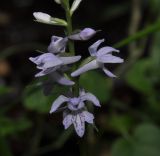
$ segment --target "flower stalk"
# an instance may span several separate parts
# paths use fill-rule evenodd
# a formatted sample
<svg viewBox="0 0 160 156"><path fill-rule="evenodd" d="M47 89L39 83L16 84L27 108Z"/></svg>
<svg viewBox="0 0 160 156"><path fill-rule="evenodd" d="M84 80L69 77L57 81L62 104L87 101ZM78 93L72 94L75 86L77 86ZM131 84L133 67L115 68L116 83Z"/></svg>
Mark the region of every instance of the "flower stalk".
<svg viewBox="0 0 160 156"><path fill-rule="evenodd" d="M69 0L63 0L62 3L62 5L65 11L67 24L66 28L67 30L67 36L68 36L72 35L73 29L72 20L72 16L70 11L70 7ZM72 78L75 83L75 84L72 88L72 90L75 96L78 96L79 92L79 77L75 77L77 78ZM70 40L69 39L68 44L69 52L73 55L75 55L75 50L74 41ZM77 67L77 65L74 65L73 68L73 72Z"/></svg>
<svg viewBox="0 0 160 156"><path fill-rule="evenodd" d="M66 28L67 30L67 34L68 36L72 34L73 29L72 22L72 17L70 13L70 7L69 0L62 0L66 2L63 2L62 7L63 5L66 14L66 18L67 22L68 23ZM74 42L70 40L68 43L69 51L72 55L75 55L75 51Z"/></svg>

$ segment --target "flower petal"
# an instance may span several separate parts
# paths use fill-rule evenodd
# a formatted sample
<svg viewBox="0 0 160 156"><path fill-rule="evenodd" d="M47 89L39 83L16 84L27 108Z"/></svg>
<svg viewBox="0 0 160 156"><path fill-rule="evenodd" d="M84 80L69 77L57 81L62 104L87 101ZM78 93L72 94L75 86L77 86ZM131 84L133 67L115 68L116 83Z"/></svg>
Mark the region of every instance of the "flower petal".
<svg viewBox="0 0 160 156"><path fill-rule="evenodd" d="M40 77L51 73L56 71L59 67L59 66L50 68L44 69L42 69L42 71L36 74L35 77Z"/></svg>
<svg viewBox="0 0 160 156"><path fill-rule="evenodd" d="M40 57L38 56L36 57L30 57L29 60L34 63L37 64L35 63L38 58Z"/></svg>
<svg viewBox="0 0 160 156"><path fill-rule="evenodd" d="M40 77L46 75L43 70L41 71L34 76L36 77Z"/></svg>
<svg viewBox="0 0 160 156"><path fill-rule="evenodd" d="M97 32L93 29L89 28L86 28L84 29L78 33L74 34L69 36L68 38L72 40L82 40L83 41L88 40L93 37L96 33Z"/></svg>
<svg viewBox="0 0 160 156"><path fill-rule="evenodd" d="M79 95L82 96L86 94L84 89L82 88L80 89L79 90Z"/></svg>
<svg viewBox="0 0 160 156"><path fill-rule="evenodd" d="M111 52L118 52L120 51L116 49L108 46L101 48L97 51L97 56L101 56L107 54Z"/></svg>
<svg viewBox="0 0 160 156"><path fill-rule="evenodd" d="M97 32L93 29L89 28L87 28L83 29L80 33L80 38L83 40L88 40L93 37L96 33Z"/></svg>
<svg viewBox="0 0 160 156"><path fill-rule="evenodd" d="M97 61L103 63L122 63L125 61L119 57L114 56L110 54L106 54L108 55L105 55L97 57Z"/></svg>
<svg viewBox="0 0 160 156"><path fill-rule="evenodd" d="M68 114L64 117L63 122L64 128L66 129L70 127L72 123L72 114Z"/></svg>
<svg viewBox="0 0 160 156"><path fill-rule="evenodd" d="M100 40L99 40L90 46L89 49L88 49L91 56L96 56L97 50L100 44L106 40L102 39Z"/></svg>
<svg viewBox="0 0 160 156"><path fill-rule="evenodd" d="M116 77L116 75L115 75L109 71L109 70L104 67L103 66L103 70L107 76L115 78L113 77Z"/></svg>
<svg viewBox="0 0 160 156"><path fill-rule="evenodd" d="M79 113L81 114L74 115L72 120L73 120L74 127L76 132L79 137L82 137L84 135L85 129L85 122L83 114Z"/></svg>
<svg viewBox="0 0 160 156"><path fill-rule="evenodd" d="M62 62L58 57L51 53L45 53L43 54L38 56L33 58L33 57L28 58L34 63L37 64L39 69L48 68L56 66L62 64Z"/></svg>
<svg viewBox="0 0 160 156"><path fill-rule="evenodd" d="M85 105L83 101L80 101L78 105L78 109L81 109L85 107Z"/></svg>
<svg viewBox="0 0 160 156"><path fill-rule="evenodd" d="M68 41L68 38L66 37L64 38L56 36L52 36L50 45L48 47L48 52L52 53L56 53L63 52L65 51L66 45Z"/></svg>
<svg viewBox="0 0 160 156"><path fill-rule="evenodd" d="M45 60L43 68L47 68L45 69L57 66L62 64L62 62L58 57L54 56L53 57L48 59L49 60Z"/></svg>
<svg viewBox="0 0 160 156"><path fill-rule="evenodd" d="M81 100L84 101L90 101L91 102L96 106L100 107L101 106L99 101L96 97L96 96L91 93L87 93L81 97Z"/></svg>
<svg viewBox="0 0 160 156"><path fill-rule="evenodd" d="M50 113L52 113L56 111L63 103L68 101L68 98L62 95L60 95L53 103L51 108Z"/></svg>
<svg viewBox="0 0 160 156"><path fill-rule="evenodd" d="M75 77L81 74L90 70L96 69L100 67L99 66L96 60L94 60L90 62L81 67L75 71L70 74L72 75L70 76Z"/></svg>
<svg viewBox="0 0 160 156"><path fill-rule="evenodd" d="M84 114L85 121L91 124L93 124L94 117L93 114L87 111L83 111L83 116Z"/></svg>
<svg viewBox="0 0 160 156"><path fill-rule="evenodd" d="M57 72L53 72L55 73L51 74L51 77L58 83L62 85L71 86L69 85L73 85L76 84L72 81L66 78L61 74Z"/></svg>
<svg viewBox="0 0 160 156"><path fill-rule="evenodd" d="M71 57L59 57L61 61L62 61L64 65L71 64L80 60L81 58L81 56L73 56Z"/></svg>
<svg viewBox="0 0 160 156"><path fill-rule="evenodd" d="M73 13L79 6L82 0L74 0L73 4L72 4L70 12L71 12L72 15Z"/></svg>

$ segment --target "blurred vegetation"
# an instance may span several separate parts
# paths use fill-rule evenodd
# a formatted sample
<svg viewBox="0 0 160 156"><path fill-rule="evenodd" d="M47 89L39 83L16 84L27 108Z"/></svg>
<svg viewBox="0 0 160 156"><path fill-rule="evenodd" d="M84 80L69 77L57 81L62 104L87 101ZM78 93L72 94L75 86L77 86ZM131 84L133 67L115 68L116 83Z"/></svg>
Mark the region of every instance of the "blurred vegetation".
<svg viewBox="0 0 160 156"><path fill-rule="evenodd" d="M35 11L41 11L59 16L65 16L57 4L50 0L45 1L39 0L14 0L6 1L2 0L0 9L0 80L0 156L39 156L58 155L73 156L77 155L84 156L159 156L160 154L160 73L159 69L160 65L160 12L159 8L160 4L160 0L122 0L118 1L114 0L84 0L74 18L74 27L77 29L84 27L91 27L104 30L90 41L86 43L76 43L76 50L84 56L88 56L87 47L99 38L107 38L106 44L113 46L121 50L120 56L125 59L125 63L116 66L112 69L118 77L117 79L111 79L107 77L100 71L92 71L85 74L80 77L80 84L87 90L94 93L100 100L102 104L102 108L95 110L91 109L95 114L98 131L94 130L89 126L86 129L86 133L84 138L80 139L73 133L73 129L63 130L62 119L60 112L53 115L48 114L52 102L58 95L67 91L60 86L54 85L52 96L44 96L42 86L34 77L36 70L28 58L37 54L35 50L45 50L50 41L51 35L55 34L60 36L64 35L59 28L38 24L33 21L32 13Z"/></svg>

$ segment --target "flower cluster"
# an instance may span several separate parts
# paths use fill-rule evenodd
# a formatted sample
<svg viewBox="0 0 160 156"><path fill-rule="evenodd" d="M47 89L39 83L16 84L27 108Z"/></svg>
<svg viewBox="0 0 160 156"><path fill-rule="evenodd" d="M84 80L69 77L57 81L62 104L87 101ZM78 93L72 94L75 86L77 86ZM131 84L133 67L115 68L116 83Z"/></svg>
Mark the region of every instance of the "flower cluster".
<svg viewBox="0 0 160 156"><path fill-rule="evenodd" d="M71 72L71 74L67 76L66 72L70 71L71 64L74 64L81 59L81 55L76 56L72 53L66 53L68 42L80 41L84 41L88 40L94 36L98 31L91 28L86 28L75 33L69 34L65 37L53 36L51 38L51 42L48 47L46 52L38 56L34 57L30 57L29 60L33 62L40 71L34 77L48 76L49 78L47 82L45 83L46 93L49 94L52 88L54 83L57 83L61 85L69 86L69 90L73 91L72 86L77 85L72 78L80 75L87 71L99 68L103 70L106 75L110 77L117 77L108 70L105 66L106 63L122 63L123 59L113 55L112 52L118 52L120 51L108 46L99 48L100 44L105 41L104 39L98 40L88 48L91 57L90 61L81 66L76 70ZM79 89L79 95L75 95L72 91L71 96L67 96L61 95L56 99L54 101L51 108L50 113L54 113L58 110L61 110L63 104L66 106L63 109L63 124L65 129L69 128L73 124L76 132L81 138L84 134L85 130L85 122L92 124L94 123L94 117L92 113L88 112L86 102L88 101L94 105L100 108L100 103L96 96L91 93L87 92L86 93L83 89ZM67 27L69 23L62 19L52 17L46 13L38 12L32 13L37 21L43 23L56 25L63 26ZM69 13L71 17L73 13L77 8L82 0L75 0L73 3ZM60 4L65 8L66 3L62 0L54 0L59 4Z"/></svg>

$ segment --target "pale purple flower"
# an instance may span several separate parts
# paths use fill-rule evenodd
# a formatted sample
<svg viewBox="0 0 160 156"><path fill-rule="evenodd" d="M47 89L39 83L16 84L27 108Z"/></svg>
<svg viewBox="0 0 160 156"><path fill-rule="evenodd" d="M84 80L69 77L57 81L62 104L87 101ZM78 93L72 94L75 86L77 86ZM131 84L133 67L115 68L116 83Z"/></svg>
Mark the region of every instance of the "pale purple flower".
<svg viewBox="0 0 160 156"><path fill-rule="evenodd" d="M72 124L73 124L76 132L78 136L82 137L84 135L85 129L85 122L87 122L91 124L93 124L93 120L94 118L93 114L89 113L86 108L85 105L85 101L89 101L95 105L96 106L100 107L100 105L99 101L93 94L89 93L85 93L84 91L80 91L80 93L79 97L73 97L69 98L65 96L61 95L54 101L51 108L50 113L56 112L59 108L60 109L63 104L66 103L66 107L63 114L63 124L65 129L69 128L71 125Z"/></svg>
<svg viewBox="0 0 160 156"><path fill-rule="evenodd" d="M72 40L82 40L83 41L88 40L94 36L94 35L98 32L93 29L90 28L86 28L82 30L78 33L76 33L67 37Z"/></svg>
<svg viewBox="0 0 160 156"><path fill-rule="evenodd" d="M68 38L66 37L64 38L56 36L52 36L50 45L48 47L48 52L56 54L56 53L60 53L63 52L61 53L65 52L67 41L68 43Z"/></svg>
<svg viewBox="0 0 160 156"><path fill-rule="evenodd" d="M72 73L71 74L72 77L75 77L81 74L90 70L97 69L97 68L101 68L105 73L107 75L110 77L117 77L107 69L104 65L106 63L122 63L123 61L124 60L119 57L114 56L113 57L112 52L119 52L119 50L113 48L108 46L104 47L103 47L98 50L99 45L103 42L104 42L104 39L100 40L99 40L89 47L89 52L90 54L93 58L93 60L81 67Z"/></svg>
<svg viewBox="0 0 160 156"><path fill-rule="evenodd" d="M57 82L59 84L69 86L76 84L74 82L66 78L62 72L59 72L57 71L50 74L50 80L53 81Z"/></svg>
<svg viewBox="0 0 160 156"><path fill-rule="evenodd" d="M57 55L55 55L52 53L46 53L42 54L36 57L30 57L29 60L30 60L37 65L37 68L41 70L39 73L34 76L37 77L43 76L49 74L58 70L65 65L71 64L80 60L81 56L75 56L65 57L61 57Z"/></svg>

